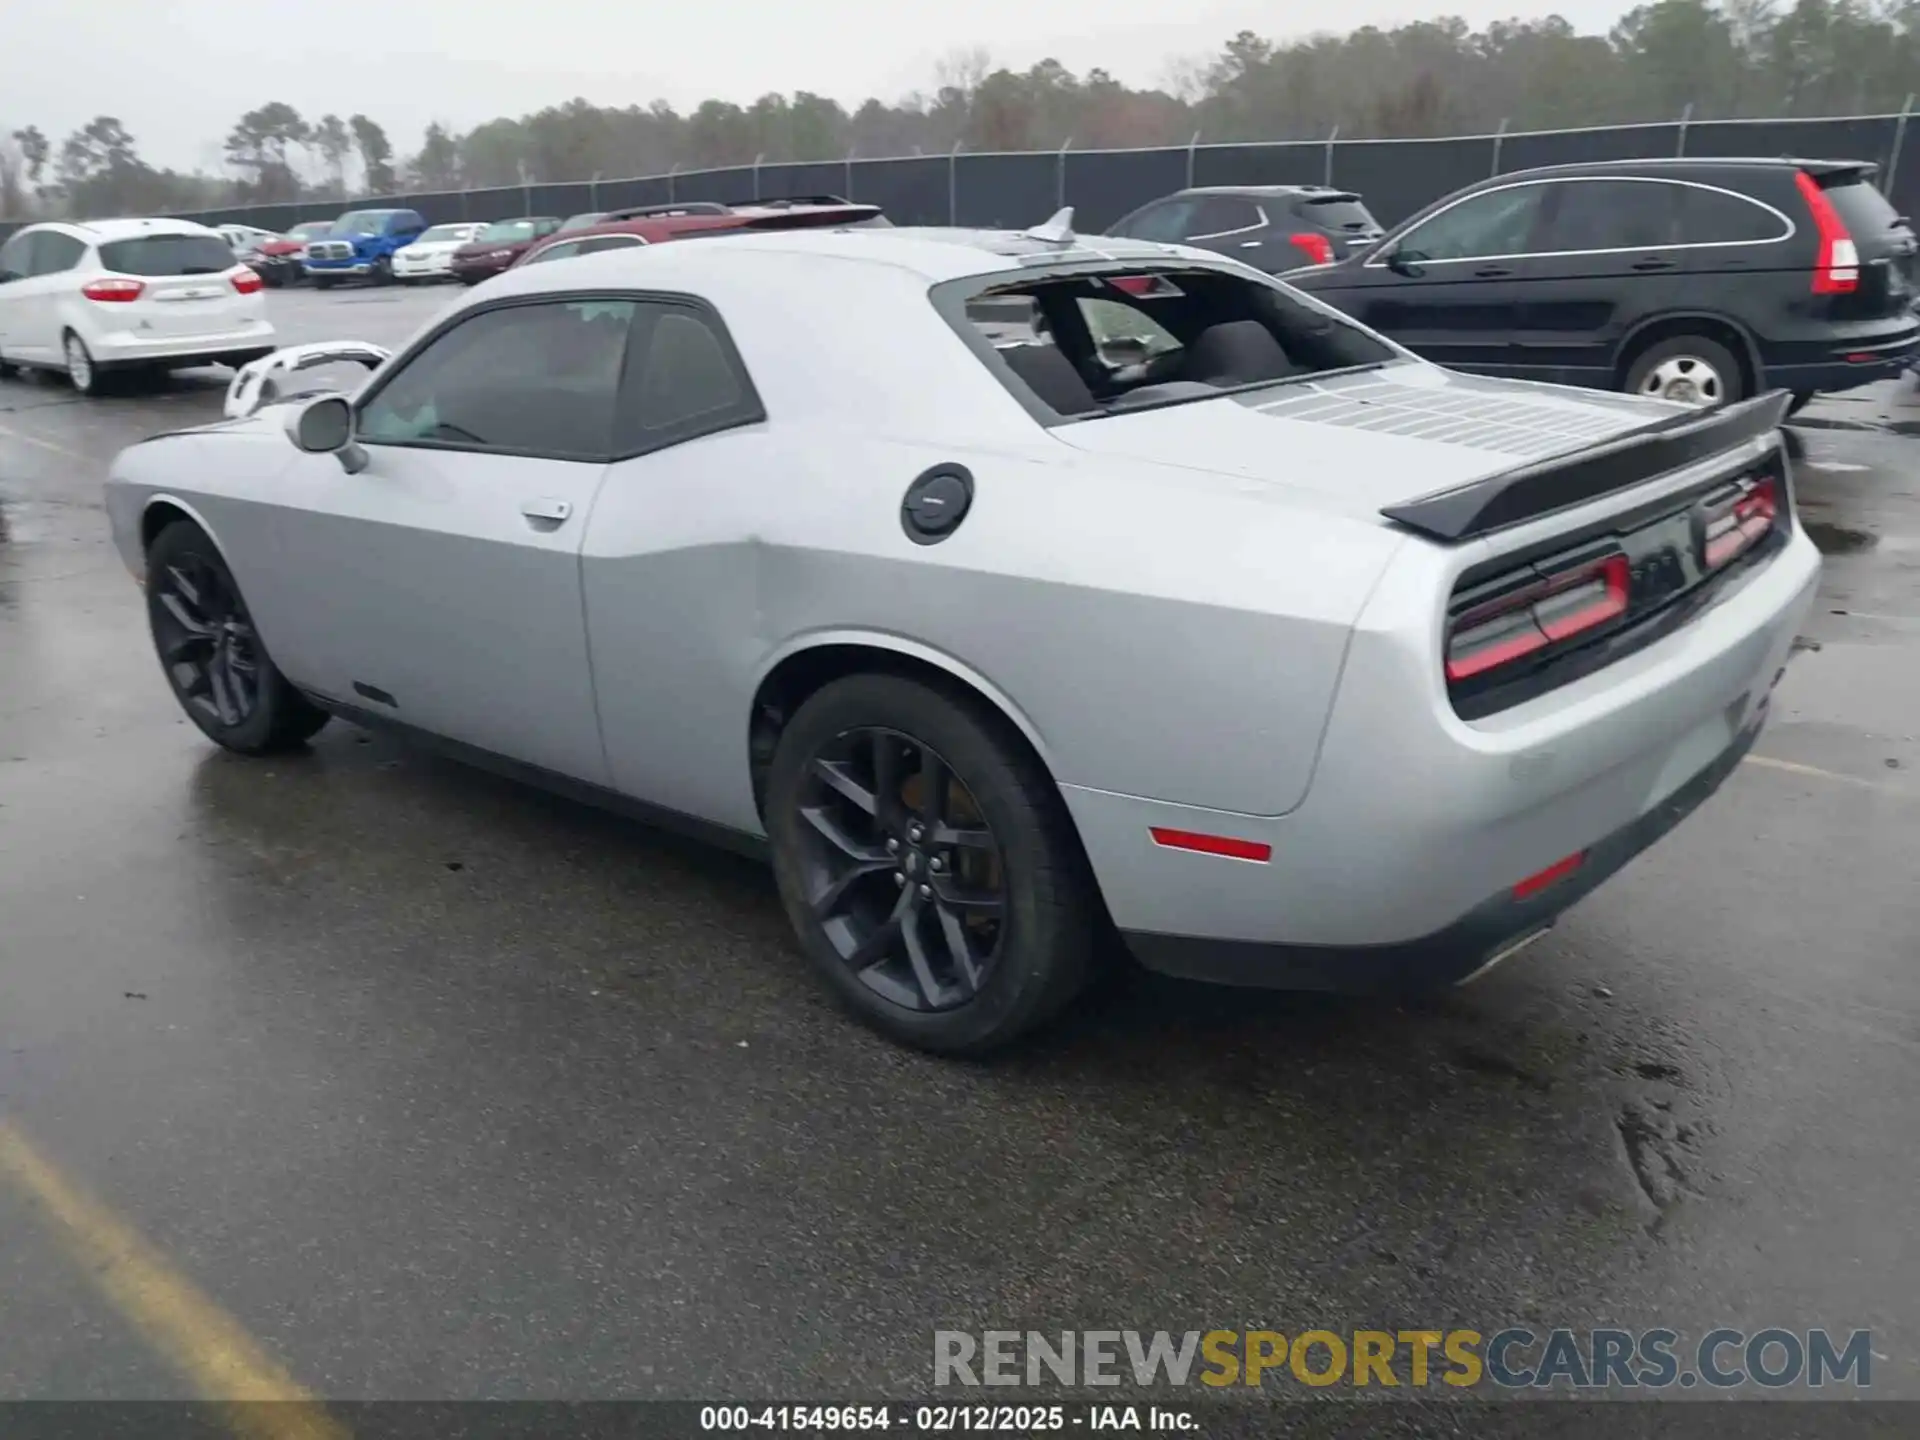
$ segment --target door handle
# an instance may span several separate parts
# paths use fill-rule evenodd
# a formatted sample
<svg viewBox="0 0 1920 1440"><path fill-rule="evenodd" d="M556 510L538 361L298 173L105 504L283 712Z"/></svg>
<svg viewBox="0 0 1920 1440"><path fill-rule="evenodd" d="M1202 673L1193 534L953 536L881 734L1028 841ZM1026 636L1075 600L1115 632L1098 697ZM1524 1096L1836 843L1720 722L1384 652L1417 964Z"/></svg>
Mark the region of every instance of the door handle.
<svg viewBox="0 0 1920 1440"><path fill-rule="evenodd" d="M557 524L563 523L570 517L572 510L571 503L564 500L548 498L538 498L523 502L520 508L521 514L530 521Z"/></svg>
<svg viewBox="0 0 1920 1440"><path fill-rule="evenodd" d="M1498 266L1483 266L1472 272L1474 278L1508 278L1514 273L1510 268Z"/></svg>
<svg viewBox="0 0 1920 1440"><path fill-rule="evenodd" d="M1648 257L1631 263L1630 268L1637 272L1653 272L1672 269L1675 262L1662 257Z"/></svg>

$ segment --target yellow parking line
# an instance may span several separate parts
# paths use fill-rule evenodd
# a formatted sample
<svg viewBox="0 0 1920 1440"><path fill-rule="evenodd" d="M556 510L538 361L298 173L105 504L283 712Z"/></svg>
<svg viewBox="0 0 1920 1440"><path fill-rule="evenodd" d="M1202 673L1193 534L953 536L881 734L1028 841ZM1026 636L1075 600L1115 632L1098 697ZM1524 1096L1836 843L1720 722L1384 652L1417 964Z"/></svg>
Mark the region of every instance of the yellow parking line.
<svg viewBox="0 0 1920 1440"><path fill-rule="evenodd" d="M1745 758L1745 763L1789 773L1841 783L1885 793L1901 793L1894 788L1865 778L1832 771L1804 764L1762 755L1749 753Z"/></svg>
<svg viewBox="0 0 1920 1440"><path fill-rule="evenodd" d="M201 1398L224 1406L231 1429L245 1440L348 1440L348 1432L230 1316L169 1264L150 1244L61 1173L13 1126L0 1120L0 1176L38 1202L58 1240L84 1276L188 1380Z"/></svg>

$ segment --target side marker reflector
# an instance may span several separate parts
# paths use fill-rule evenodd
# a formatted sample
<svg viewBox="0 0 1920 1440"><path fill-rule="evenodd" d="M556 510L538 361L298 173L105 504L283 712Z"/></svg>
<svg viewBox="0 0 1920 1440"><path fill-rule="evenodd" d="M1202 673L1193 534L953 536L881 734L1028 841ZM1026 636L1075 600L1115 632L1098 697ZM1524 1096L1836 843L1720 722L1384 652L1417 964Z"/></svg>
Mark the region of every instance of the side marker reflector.
<svg viewBox="0 0 1920 1440"><path fill-rule="evenodd" d="M1584 862L1586 852L1582 851L1567 857L1524 879L1513 887L1512 895L1517 900L1527 899L1577 871Z"/></svg>
<svg viewBox="0 0 1920 1440"><path fill-rule="evenodd" d="M1262 863L1270 861L1272 848L1270 844L1223 836L1151 826L1150 834L1156 844L1165 848L1181 849L1199 853Z"/></svg>

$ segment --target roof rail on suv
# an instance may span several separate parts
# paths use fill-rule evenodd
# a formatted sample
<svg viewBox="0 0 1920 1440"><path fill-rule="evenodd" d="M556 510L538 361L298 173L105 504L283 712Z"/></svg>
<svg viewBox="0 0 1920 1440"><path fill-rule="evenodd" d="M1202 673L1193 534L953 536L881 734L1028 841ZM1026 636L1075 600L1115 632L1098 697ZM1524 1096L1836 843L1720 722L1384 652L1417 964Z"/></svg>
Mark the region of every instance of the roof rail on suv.
<svg viewBox="0 0 1920 1440"><path fill-rule="evenodd" d="M604 217L606 221L626 220L658 216L689 215L723 215L731 213L732 207L718 202L690 201L691 202L660 203L621 208L608 212Z"/></svg>

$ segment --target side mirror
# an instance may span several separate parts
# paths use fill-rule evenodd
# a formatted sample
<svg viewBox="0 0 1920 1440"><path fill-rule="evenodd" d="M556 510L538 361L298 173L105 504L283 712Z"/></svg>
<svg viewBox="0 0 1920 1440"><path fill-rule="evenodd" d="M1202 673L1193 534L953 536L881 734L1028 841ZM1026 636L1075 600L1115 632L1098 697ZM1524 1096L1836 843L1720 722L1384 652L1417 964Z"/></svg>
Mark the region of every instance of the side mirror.
<svg viewBox="0 0 1920 1440"><path fill-rule="evenodd" d="M349 474L358 473L366 468L369 458L354 438L354 420L351 404L344 396L324 395L313 398L291 412L285 422L285 431L295 447L306 453L316 454L331 453L337 457L343 469Z"/></svg>

